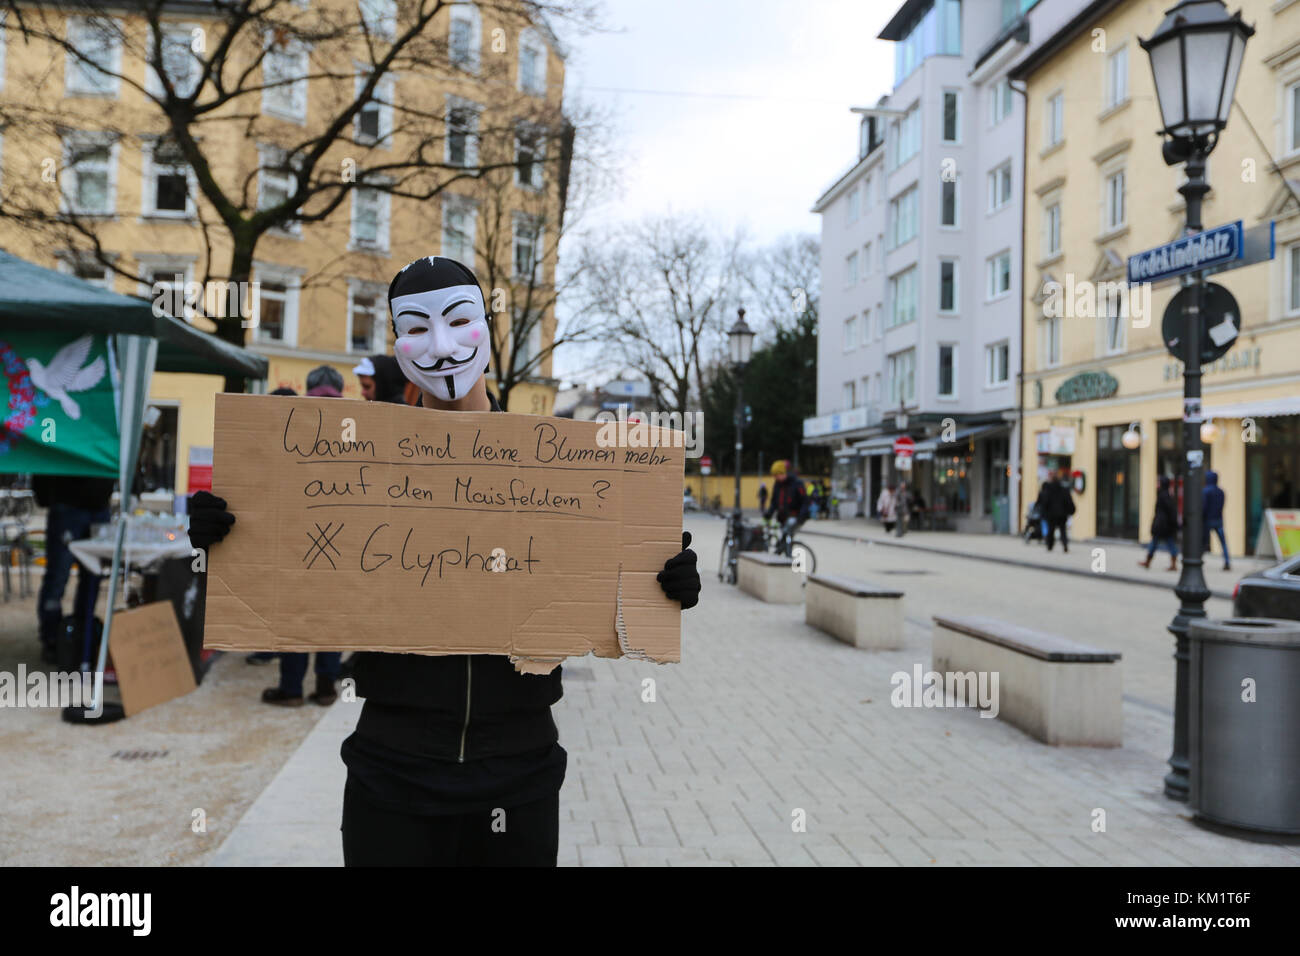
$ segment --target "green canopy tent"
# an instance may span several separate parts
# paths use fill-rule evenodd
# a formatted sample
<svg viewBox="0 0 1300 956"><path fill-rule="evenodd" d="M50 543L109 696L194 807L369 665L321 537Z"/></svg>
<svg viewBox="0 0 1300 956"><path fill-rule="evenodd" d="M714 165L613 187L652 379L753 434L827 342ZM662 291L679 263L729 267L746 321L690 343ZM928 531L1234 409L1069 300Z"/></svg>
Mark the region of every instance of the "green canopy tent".
<svg viewBox="0 0 1300 956"><path fill-rule="evenodd" d="M0 409L0 472L116 477L120 483L120 513L109 587L109 601L96 671L104 671L130 507L130 489L136 468L150 381L154 370L266 378L267 360L160 312L146 299L117 294L75 277L47 269L0 251L0 373L5 376L9 400Z"/></svg>

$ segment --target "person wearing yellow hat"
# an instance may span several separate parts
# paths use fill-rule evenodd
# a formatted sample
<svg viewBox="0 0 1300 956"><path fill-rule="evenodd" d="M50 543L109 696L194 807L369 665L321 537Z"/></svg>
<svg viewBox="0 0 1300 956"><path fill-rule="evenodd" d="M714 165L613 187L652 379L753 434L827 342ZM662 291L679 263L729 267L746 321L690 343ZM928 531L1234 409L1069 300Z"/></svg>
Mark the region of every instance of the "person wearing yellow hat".
<svg viewBox="0 0 1300 956"><path fill-rule="evenodd" d="M768 521L774 513L782 526L792 519L799 523L805 522L808 505L808 497L802 481L796 476L787 460L779 460L771 467L771 473L775 479L771 497L763 518Z"/></svg>

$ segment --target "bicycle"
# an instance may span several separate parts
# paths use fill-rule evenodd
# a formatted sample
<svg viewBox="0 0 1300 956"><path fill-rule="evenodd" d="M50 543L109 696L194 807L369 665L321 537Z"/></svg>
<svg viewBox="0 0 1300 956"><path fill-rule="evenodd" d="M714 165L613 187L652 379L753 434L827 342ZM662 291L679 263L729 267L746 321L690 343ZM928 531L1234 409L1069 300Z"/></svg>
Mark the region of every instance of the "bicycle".
<svg viewBox="0 0 1300 956"><path fill-rule="evenodd" d="M801 564L799 570L809 573L815 573L816 565L815 553L803 540L793 537L800 524L796 518L789 518L784 525L779 527L774 519L765 523L765 532L767 536L767 549L770 553L791 558Z"/></svg>

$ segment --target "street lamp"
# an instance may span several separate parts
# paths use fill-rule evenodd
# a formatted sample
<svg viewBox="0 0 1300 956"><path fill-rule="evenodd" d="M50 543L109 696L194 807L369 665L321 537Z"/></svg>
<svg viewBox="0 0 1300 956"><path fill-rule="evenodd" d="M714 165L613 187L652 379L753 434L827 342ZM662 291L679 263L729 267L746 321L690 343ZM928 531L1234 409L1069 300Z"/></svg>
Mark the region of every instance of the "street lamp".
<svg viewBox="0 0 1300 956"><path fill-rule="evenodd" d="M1214 148L1229 116L1247 40L1255 30L1241 20L1240 12L1230 16L1221 0L1184 0L1171 8L1150 38L1138 42L1149 56L1163 125L1163 157L1168 166L1184 163L1187 180L1178 190L1186 200L1186 235L1202 232L1201 214L1203 197L1210 189L1204 177L1207 156ZM1210 595L1202 571L1201 549L1204 446L1201 431L1201 344L1204 322L1200 303L1204 301L1204 274L1198 270L1183 279L1197 290L1184 313L1184 400L1183 435L1187 466L1184 484L1183 566L1175 592L1181 604L1169 628L1176 638L1176 688L1173 751L1168 761L1172 770L1163 778L1166 797L1186 802L1189 786L1187 753L1189 632L1191 621L1207 617L1203 605Z"/></svg>
<svg viewBox="0 0 1300 956"><path fill-rule="evenodd" d="M743 401L743 381L745 369L752 355L754 333L744 321L745 312L744 308L739 308L737 321L728 332L730 358L736 378L736 401L734 417L735 433L735 500L733 516L737 537L741 526L741 460L743 445L744 408Z"/></svg>

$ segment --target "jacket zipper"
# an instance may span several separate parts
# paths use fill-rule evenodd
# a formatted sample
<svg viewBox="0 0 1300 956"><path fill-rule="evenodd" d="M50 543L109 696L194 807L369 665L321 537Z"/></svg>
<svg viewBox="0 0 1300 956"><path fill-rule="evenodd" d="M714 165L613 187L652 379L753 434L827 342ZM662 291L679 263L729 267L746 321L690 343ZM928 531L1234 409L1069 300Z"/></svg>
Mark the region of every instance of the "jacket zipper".
<svg viewBox="0 0 1300 956"><path fill-rule="evenodd" d="M467 655L467 683L465 717L461 735L460 748L458 762L463 764L465 757L465 747L470 718L471 692L472 682L472 656Z"/></svg>

